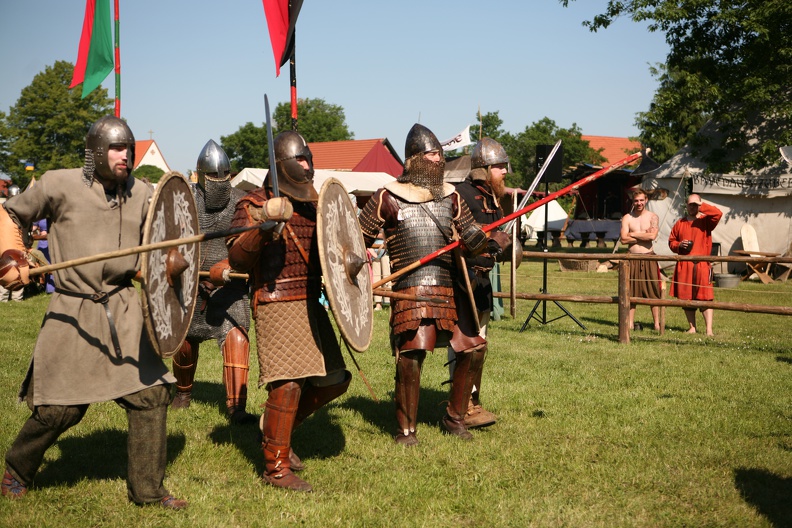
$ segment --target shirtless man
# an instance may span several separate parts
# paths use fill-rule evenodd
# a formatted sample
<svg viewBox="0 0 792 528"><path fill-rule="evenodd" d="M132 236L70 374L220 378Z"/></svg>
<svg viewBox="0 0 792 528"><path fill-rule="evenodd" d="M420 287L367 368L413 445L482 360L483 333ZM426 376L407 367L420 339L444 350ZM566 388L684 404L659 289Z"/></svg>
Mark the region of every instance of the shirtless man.
<svg viewBox="0 0 792 528"><path fill-rule="evenodd" d="M646 209L647 195L644 190L639 189L632 192L632 210L622 218L620 237L620 241L628 245L628 252L632 254L641 254L654 255L652 246L659 233L658 227L659 223L658 216ZM631 296L653 299L661 299L661 285L659 277L659 267L657 261L647 260L635 260L630 262L630 286ZM650 306L655 330L660 331L659 306ZM635 325L634 320L636 304L630 303L629 326L631 330L636 327L640 330L640 324Z"/></svg>

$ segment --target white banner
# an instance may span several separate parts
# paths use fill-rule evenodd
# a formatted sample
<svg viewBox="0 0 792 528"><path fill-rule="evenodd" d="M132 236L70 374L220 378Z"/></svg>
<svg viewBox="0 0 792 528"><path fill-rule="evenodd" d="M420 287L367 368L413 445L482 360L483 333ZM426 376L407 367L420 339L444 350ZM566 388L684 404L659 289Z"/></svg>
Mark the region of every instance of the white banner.
<svg viewBox="0 0 792 528"><path fill-rule="evenodd" d="M744 195L764 196L769 198L792 195L792 175L770 176L740 176L716 174L693 174L693 192L698 193Z"/></svg>
<svg viewBox="0 0 792 528"><path fill-rule="evenodd" d="M473 143L470 137L470 126L468 125L465 129L455 136L455 137L445 141L441 142L442 147L444 152L452 151L469 145Z"/></svg>

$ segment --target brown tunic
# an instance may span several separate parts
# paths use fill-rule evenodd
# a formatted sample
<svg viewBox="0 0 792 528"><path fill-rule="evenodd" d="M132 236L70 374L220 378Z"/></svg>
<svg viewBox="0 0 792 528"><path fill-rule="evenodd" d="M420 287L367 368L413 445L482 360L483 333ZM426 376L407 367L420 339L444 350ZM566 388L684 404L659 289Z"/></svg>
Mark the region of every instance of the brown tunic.
<svg viewBox="0 0 792 528"><path fill-rule="evenodd" d="M143 329L143 315L137 291L131 284L109 298L109 308L115 320L123 358L117 358L112 343L109 325L104 306L85 299L53 293L35 346L31 368L35 386L34 405L73 405L112 400L150 387L175 381L159 356L154 352ZM82 168L47 171L35 185L5 204L6 210L24 226L43 218L52 220L48 236L51 259L54 263L140 245L143 227L152 194L151 187L132 177L127 180L127 189L119 204L111 205L106 198L103 187L96 181L89 187L82 181ZM131 279L139 268L139 255L133 255L54 271L55 286L69 291L85 293L108 292Z"/></svg>

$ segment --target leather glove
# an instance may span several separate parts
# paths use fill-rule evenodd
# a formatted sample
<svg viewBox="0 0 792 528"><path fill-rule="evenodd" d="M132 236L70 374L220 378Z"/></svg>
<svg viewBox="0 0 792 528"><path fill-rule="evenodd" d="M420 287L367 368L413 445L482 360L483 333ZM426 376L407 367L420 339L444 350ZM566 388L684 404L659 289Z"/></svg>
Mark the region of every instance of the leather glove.
<svg viewBox="0 0 792 528"><path fill-rule="evenodd" d="M263 205L263 207L256 207L252 205L248 205L248 212L253 220L263 223L268 221L281 222L286 222L293 216L293 206L287 197L280 197L268 199Z"/></svg>
<svg viewBox="0 0 792 528"><path fill-rule="evenodd" d="M511 236L505 232L496 230L490 233L490 235L487 246L488 251L497 261L501 261L500 256L503 253L511 246Z"/></svg>
<svg viewBox="0 0 792 528"><path fill-rule="evenodd" d="M218 262L209 269L209 277L212 284L219 287L224 285L231 281L230 277L231 267L227 258Z"/></svg>
<svg viewBox="0 0 792 528"><path fill-rule="evenodd" d="M17 290L22 288L30 282L29 273L29 264L24 252L16 249L8 249L0 257L0 285L10 290Z"/></svg>

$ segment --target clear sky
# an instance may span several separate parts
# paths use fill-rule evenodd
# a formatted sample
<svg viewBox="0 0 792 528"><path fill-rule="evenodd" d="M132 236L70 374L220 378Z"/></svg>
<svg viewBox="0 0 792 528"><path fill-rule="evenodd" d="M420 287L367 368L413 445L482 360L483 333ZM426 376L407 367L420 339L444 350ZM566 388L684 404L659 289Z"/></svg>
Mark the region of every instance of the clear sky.
<svg viewBox="0 0 792 528"><path fill-rule="evenodd" d="M515 133L547 116L563 129L577 124L586 135L636 136L635 113L647 110L657 84L648 67L664 60L668 50L662 34L648 32L645 26L623 18L601 33L591 33L580 23L605 10L606 0L578 0L565 9L555 0L450 1L422 0L305 0L297 25L296 49L298 97L317 98L342 106L355 139L388 138L401 156L407 131L417 121L432 129L441 141L452 137L469 124L475 125L478 108L483 113L499 111L504 130ZM268 94L272 108L290 99L288 64L276 79L274 61L261 0L120 0L120 18L122 118L127 119L137 139L155 139L171 168L184 173L193 168L205 141L233 133L248 121L260 126L265 120L264 93ZM36 74L59 59L75 63L84 14L85 0L0 0L0 110L7 112ZM114 96L114 77L111 73L102 85Z"/></svg>

